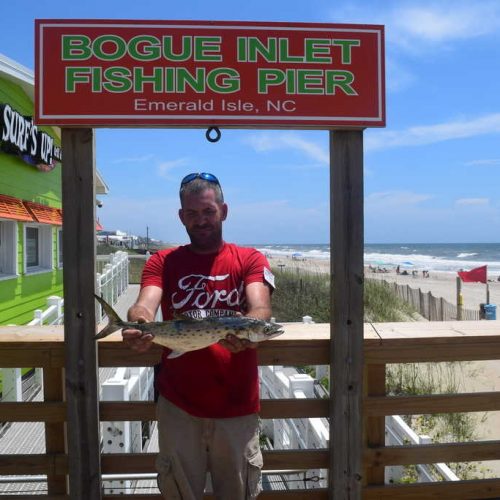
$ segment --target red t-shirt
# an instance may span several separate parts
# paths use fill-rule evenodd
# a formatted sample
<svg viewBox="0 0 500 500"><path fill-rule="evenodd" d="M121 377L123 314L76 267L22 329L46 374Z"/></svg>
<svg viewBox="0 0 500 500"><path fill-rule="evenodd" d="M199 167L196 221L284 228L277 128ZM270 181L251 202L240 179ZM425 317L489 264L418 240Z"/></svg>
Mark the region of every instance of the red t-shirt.
<svg viewBox="0 0 500 500"><path fill-rule="evenodd" d="M156 253L149 259L142 274L141 287L153 285L164 289L161 306L164 320L171 320L175 310L196 318L232 314L238 310L244 314L246 305L245 286L253 282L265 282L264 268L270 269L267 259L257 250L225 243L219 253L206 255L194 253L186 246L163 250ZM176 358L166 359L171 350L164 348L161 367L156 379L156 385L160 394L175 405L192 415L205 418L227 418L255 413L260 410L256 349L250 349L234 354L217 343L206 348L186 353Z"/></svg>

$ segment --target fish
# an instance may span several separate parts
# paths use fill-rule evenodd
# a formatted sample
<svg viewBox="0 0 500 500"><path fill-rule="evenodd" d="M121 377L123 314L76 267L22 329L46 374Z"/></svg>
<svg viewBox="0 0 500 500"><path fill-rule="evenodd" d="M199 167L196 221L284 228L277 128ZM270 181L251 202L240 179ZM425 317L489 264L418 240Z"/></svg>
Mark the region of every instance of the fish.
<svg viewBox="0 0 500 500"><path fill-rule="evenodd" d="M259 342L271 339L283 333L283 326L277 323L244 316L229 316L211 317L200 319L195 319L182 314L175 315L174 319L168 321L143 323L123 321L112 307L101 297L95 294L95 298L101 305L108 318L108 325L100 332L94 336L94 340L101 339L120 329L136 329L153 335L153 342L172 350L167 358L176 358L187 352L202 349L218 342L230 334L234 335L240 339L246 339L252 342Z"/></svg>

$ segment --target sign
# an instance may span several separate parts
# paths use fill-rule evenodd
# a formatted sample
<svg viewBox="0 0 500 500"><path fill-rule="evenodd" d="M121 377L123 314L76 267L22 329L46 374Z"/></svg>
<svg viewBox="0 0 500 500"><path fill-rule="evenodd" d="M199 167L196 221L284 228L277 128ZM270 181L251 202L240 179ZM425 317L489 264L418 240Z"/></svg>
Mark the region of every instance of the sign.
<svg viewBox="0 0 500 500"><path fill-rule="evenodd" d="M18 155L27 163L36 167L42 171L49 171L53 169L56 161L62 161L62 153L61 148L55 145L54 140L49 134L39 130L37 126L33 123L33 118L24 116L17 112L9 104L0 104L0 116L1 140L0 149L5 153Z"/></svg>
<svg viewBox="0 0 500 500"><path fill-rule="evenodd" d="M311 128L381 127L385 125L384 67L384 26L360 25L186 21L36 20L36 123L43 124L74 126L144 125L149 126L221 126Z"/></svg>

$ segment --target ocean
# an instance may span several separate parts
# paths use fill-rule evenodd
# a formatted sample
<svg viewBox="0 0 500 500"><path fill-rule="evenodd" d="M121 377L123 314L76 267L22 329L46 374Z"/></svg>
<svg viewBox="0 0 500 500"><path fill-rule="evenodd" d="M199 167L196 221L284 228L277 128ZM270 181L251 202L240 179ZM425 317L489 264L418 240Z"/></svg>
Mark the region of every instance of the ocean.
<svg viewBox="0 0 500 500"><path fill-rule="evenodd" d="M500 273L500 243L469 243L429 244L400 243L396 244L365 244L364 260L366 265L371 265L389 268L400 265L401 268L433 271L454 272L462 269L469 270L479 266L488 265L488 277L497 277ZM310 259L330 259L330 244L277 244L273 245L259 244L253 246L264 253L275 256L291 257L295 254Z"/></svg>

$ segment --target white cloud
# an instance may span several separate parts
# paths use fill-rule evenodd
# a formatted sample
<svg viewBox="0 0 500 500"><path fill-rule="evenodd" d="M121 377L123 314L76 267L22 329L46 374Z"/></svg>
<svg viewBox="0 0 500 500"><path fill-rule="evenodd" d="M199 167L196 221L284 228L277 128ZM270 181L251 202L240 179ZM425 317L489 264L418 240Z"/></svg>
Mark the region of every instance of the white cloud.
<svg viewBox="0 0 500 500"><path fill-rule="evenodd" d="M455 2L443 2L428 4L400 5L392 12L391 22L396 29L396 35L400 41L410 38L435 43L463 39L473 38L495 32L499 25L500 15L500 5L496 2Z"/></svg>
<svg viewBox="0 0 500 500"><path fill-rule="evenodd" d="M329 164L330 159L328 150L321 146L305 139L296 134L290 133L270 134L272 133L260 133L258 134L253 134L247 137L244 142L252 146L256 152L264 152L285 149L293 149L301 152L310 158L322 164Z"/></svg>
<svg viewBox="0 0 500 500"><path fill-rule="evenodd" d="M180 159L169 161L165 161L158 164L157 171L158 175L167 179L171 179L170 172L178 167L183 167L189 163L189 160L186 158L180 158Z"/></svg>
<svg viewBox="0 0 500 500"><path fill-rule="evenodd" d="M487 166L494 165L492 166L500 165L500 159L483 159L481 160L473 160L465 163L466 166Z"/></svg>
<svg viewBox="0 0 500 500"><path fill-rule="evenodd" d="M387 191L385 192L378 192L372 193L365 198L365 205L368 210L377 209L389 209L393 210L399 207L408 207L417 205L432 198L432 196L428 194L421 194L408 191Z"/></svg>
<svg viewBox="0 0 500 500"><path fill-rule="evenodd" d="M500 113L494 113L473 119L463 119L431 125L417 126L411 127L405 130L399 131L382 130L370 131L365 135L365 148L367 151L374 150L380 150L404 146L414 146L431 144L454 139L465 138L500 132Z"/></svg>
<svg viewBox="0 0 500 500"><path fill-rule="evenodd" d="M161 239L166 242L182 242L187 240L184 228L177 217L179 202L177 197L169 197L153 199L135 199L128 197L111 196L107 197L106 202L99 212L101 222L106 229L120 229L137 235L146 236L146 226L149 226L149 233L152 238Z"/></svg>
<svg viewBox="0 0 500 500"><path fill-rule="evenodd" d="M487 198L464 198L460 199L457 199L455 203L458 206L484 206L489 204L489 199Z"/></svg>
<svg viewBox="0 0 500 500"><path fill-rule="evenodd" d="M401 64L390 57L386 57L386 86L388 91L397 92L405 89L409 87L414 83L416 79L415 75Z"/></svg>
<svg viewBox="0 0 500 500"><path fill-rule="evenodd" d="M329 229L329 211L328 204L322 204L306 207L298 206L292 201L283 199L265 200L253 203L231 203L229 209L229 216L225 224L224 233L228 241L235 241L243 243L267 243L293 241L311 242L324 241L328 239Z"/></svg>
<svg viewBox="0 0 500 500"><path fill-rule="evenodd" d="M452 41L469 39L492 34L496 35L500 26L500 2L492 0L484 0L472 2L468 0L423 0L387 1L380 2L353 2L343 9L336 6L331 15L333 22L343 22L373 24L382 24L386 26L386 34L388 45L394 45L403 50L417 54L428 55L429 46L442 46Z"/></svg>
<svg viewBox="0 0 500 500"><path fill-rule="evenodd" d="M154 157L155 156L151 154L147 154L147 155L138 156L134 157L128 157L120 158L116 159L111 162L112 164L131 163L142 163L151 161Z"/></svg>

